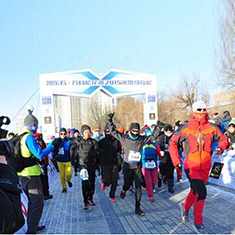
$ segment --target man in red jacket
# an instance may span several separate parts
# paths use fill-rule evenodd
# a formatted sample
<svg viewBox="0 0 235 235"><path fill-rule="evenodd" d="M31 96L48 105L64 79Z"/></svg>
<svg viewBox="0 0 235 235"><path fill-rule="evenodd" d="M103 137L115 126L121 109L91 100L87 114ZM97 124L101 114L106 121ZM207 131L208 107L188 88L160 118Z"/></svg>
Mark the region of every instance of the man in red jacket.
<svg viewBox="0 0 235 235"><path fill-rule="evenodd" d="M205 226L204 228L202 214L206 196L207 195L206 188L206 184L211 166L211 146L214 141L218 140L218 146L216 149L217 154L221 155L226 148L228 144L227 138L217 126L208 122L209 119L205 103L202 101L198 101L193 104L192 109L192 113L189 121L178 130L172 136L169 148L170 153L173 163L176 168L181 168L181 160L179 156L177 145L179 142L183 142L185 157L184 166L187 177L190 183L190 187L191 189L185 201L181 205L182 215L182 219L184 222L188 220L188 213L191 206L194 205L194 228L197 233L206 233Z"/></svg>

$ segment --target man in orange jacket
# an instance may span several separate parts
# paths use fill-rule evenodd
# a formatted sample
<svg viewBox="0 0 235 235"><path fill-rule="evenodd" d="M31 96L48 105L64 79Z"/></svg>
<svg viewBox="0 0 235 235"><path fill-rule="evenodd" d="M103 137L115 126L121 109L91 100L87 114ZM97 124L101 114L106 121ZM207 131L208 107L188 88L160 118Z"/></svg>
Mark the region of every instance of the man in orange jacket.
<svg viewBox="0 0 235 235"><path fill-rule="evenodd" d="M198 101L193 104L192 109L192 113L189 121L178 130L174 134L171 139L169 150L173 163L176 168L181 168L181 160L178 151L177 144L184 141L184 149L185 155L184 166L186 175L190 183L190 187L191 189L185 201L181 204L182 218L184 222L188 220L188 213L191 206L194 205L194 223L193 227L197 233L206 233L205 226L204 228L202 214L206 196L206 184L211 166L211 146L214 141L218 140L218 146L215 151L220 156L226 148L228 144L227 138L217 126L208 122L209 119L205 103L202 101Z"/></svg>

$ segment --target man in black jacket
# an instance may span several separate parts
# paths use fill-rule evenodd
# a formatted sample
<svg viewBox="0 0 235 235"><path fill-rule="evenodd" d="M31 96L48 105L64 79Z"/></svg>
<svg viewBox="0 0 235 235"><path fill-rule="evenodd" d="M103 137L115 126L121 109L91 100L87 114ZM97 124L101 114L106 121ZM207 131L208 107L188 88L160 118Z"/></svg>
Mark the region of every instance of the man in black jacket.
<svg viewBox="0 0 235 235"><path fill-rule="evenodd" d="M157 137L159 133L156 127L153 132L153 135L147 136L140 136L140 127L139 123L131 123L129 130L129 134L123 134L117 131L112 119L115 113L107 115L108 125L111 132L111 135L118 139L125 149L124 154L123 170L124 174L124 184L120 196L123 200L124 199L126 192L130 187L133 181L135 182L135 213L140 216L145 216L144 212L140 209L141 193L142 174L141 173L141 156L143 144L149 142L153 140Z"/></svg>
<svg viewBox="0 0 235 235"><path fill-rule="evenodd" d="M19 179L17 174L14 169L7 164L7 159L11 157L12 154L14 154L14 148L13 144L9 141L4 140L0 140L0 234L12 234L19 230L24 224L24 218L22 212L20 195L21 191L19 183Z"/></svg>
<svg viewBox="0 0 235 235"><path fill-rule="evenodd" d="M165 182L167 182L168 187L168 191L171 193L174 193L174 188L173 190L174 182L174 166L172 162L170 154L168 148L170 139L173 133L173 129L171 125L169 124L165 124L164 127L164 132L160 135L158 137L156 141L157 141L161 150L164 151L164 156L160 158L160 162L159 167L160 173L163 177ZM159 182L161 182L161 179L159 179Z"/></svg>
<svg viewBox="0 0 235 235"><path fill-rule="evenodd" d="M122 157L121 156L121 145L119 141L113 137L111 136L110 131L107 126L104 128L105 134L105 138L99 141L99 144L101 152L101 164L102 168L103 182L101 188L103 192L107 188L105 187L111 185L110 194L109 192L110 201L114 202L116 201L115 194L117 186L118 177L119 169L118 158Z"/></svg>
<svg viewBox="0 0 235 235"><path fill-rule="evenodd" d="M95 172L99 163L99 147L97 141L91 138L91 130L89 126L84 124L81 128L81 137L76 139L73 144L77 146L76 147L75 154L77 154L81 171L80 172L80 176L82 180L82 189L84 201L84 210L88 209L89 205L94 206L95 206L95 202L93 200L93 196L95 188Z"/></svg>

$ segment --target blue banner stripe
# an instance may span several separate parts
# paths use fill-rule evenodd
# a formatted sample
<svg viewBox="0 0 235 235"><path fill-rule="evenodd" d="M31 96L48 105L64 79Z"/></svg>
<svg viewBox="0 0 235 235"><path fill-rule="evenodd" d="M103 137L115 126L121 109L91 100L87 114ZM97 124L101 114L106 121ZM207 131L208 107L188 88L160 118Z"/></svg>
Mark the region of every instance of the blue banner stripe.
<svg viewBox="0 0 235 235"><path fill-rule="evenodd" d="M90 72L88 71L84 71L86 72L78 72L70 73L67 75L76 74L81 74L88 78L88 79L93 80L99 80L99 78L98 78Z"/></svg>
<svg viewBox="0 0 235 235"><path fill-rule="evenodd" d="M87 94L88 95L92 94L95 90L99 88L99 86L92 86L90 87L83 92L81 93L83 94Z"/></svg>
<svg viewBox="0 0 235 235"><path fill-rule="evenodd" d="M120 93L118 94L122 93L124 93L117 90L111 86L103 86L103 88L112 94L116 94Z"/></svg>
<svg viewBox="0 0 235 235"><path fill-rule="evenodd" d="M128 73L118 72L110 71L112 72L109 72L106 76L101 79L104 80L110 80L114 77L119 74L126 74Z"/></svg>

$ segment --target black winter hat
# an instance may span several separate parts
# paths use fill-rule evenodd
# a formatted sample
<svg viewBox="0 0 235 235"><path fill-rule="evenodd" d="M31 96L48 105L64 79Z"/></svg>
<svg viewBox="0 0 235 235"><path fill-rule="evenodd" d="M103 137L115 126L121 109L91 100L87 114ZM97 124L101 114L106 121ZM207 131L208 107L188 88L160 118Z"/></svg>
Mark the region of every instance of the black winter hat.
<svg viewBox="0 0 235 235"><path fill-rule="evenodd" d="M90 126L89 126L85 124L86 125L82 125L81 128L81 132L82 136L85 130L90 130L91 132L91 130Z"/></svg>
<svg viewBox="0 0 235 235"><path fill-rule="evenodd" d="M138 129L140 132L140 124L138 123L131 123L129 130L130 130L130 131L134 129Z"/></svg>
<svg viewBox="0 0 235 235"><path fill-rule="evenodd" d="M172 126L169 124L165 124L164 127L164 131L168 131L172 132L173 130Z"/></svg>
<svg viewBox="0 0 235 235"><path fill-rule="evenodd" d="M62 128L64 127L60 128L60 133L64 132L67 133L66 128Z"/></svg>

